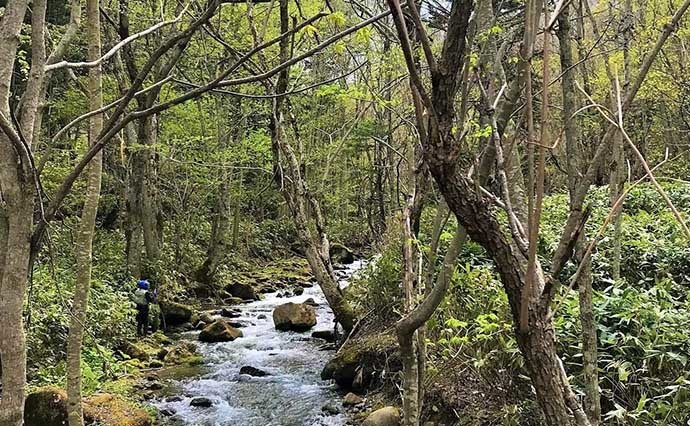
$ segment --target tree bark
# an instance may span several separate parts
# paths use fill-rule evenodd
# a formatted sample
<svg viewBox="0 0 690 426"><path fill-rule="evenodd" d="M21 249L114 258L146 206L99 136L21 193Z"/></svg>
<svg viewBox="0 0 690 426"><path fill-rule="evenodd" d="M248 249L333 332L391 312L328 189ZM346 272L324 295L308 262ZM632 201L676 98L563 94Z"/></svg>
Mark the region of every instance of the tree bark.
<svg viewBox="0 0 690 426"><path fill-rule="evenodd" d="M102 151L94 157L89 166L87 176L87 187L81 220L75 241L76 276L67 346L67 372L68 418L70 426L84 426L81 385L81 353L91 281L92 263L92 247L95 230L95 223L100 198L103 156ZM101 57L101 45L99 0L88 0L86 6L87 19L88 61L94 61ZM102 74L101 65L89 69L89 109L93 111L102 108ZM88 134L90 146L94 145L103 128L103 116L99 114L91 117Z"/></svg>
<svg viewBox="0 0 690 426"><path fill-rule="evenodd" d="M0 110L2 121L11 128L0 130L0 254L0 325L0 366L2 385L0 397L0 425L19 426L23 423L23 413L26 378L26 342L22 311L27 284L34 203L34 170L30 153L30 148L44 73L45 55L44 37L46 6L46 0L34 0L32 14L32 64L20 118L20 129L15 130L9 122L11 115L9 103L11 79L15 61L19 34L27 7L27 1L20 0L9 2L0 21ZM22 149L16 149L17 138L23 136Z"/></svg>
<svg viewBox="0 0 690 426"><path fill-rule="evenodd" d="M576 257L579 262L586 261L577 284L579 296L580 318L582 333L583 373L585 388L584 408L591 425L595 426L599 424L601 413L597 359L597 334L592 302L592 285L591 262L589 258L584 258L587 242L586 234L583 232L579 237L576 247ZM570 13L571 6L567 4L558 19L559 25L558 31L561 68L563 73L562 80L562 90L563 104L562 117L564 128L569 193L574 196L584 161L584 153L581 148L580 137L576 120L573 116L577 109L576 103L575 76L577 71L574 65Z"/></svg>

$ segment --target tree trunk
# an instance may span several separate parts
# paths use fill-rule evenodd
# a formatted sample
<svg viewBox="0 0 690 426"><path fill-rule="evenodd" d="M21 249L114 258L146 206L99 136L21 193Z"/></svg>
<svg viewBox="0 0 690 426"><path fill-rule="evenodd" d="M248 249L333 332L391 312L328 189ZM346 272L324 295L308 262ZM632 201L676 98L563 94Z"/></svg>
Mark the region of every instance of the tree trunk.
<svg viewBox="0 0 690 426"><path fill-rule="evenodd" d="M91 280L92 264L92 247L95 230L95 222L100 198L103 156L101 151L94 157L89 166L87 176L87 187L81 220L75 242L76 277L67 347L67 372L68 418L70 426L84 426L81 385L81 353ZM88 0L86 5L87 17L88 61L94 61L101 57L99 0ZM100 65L89 69L89 109L93 111L102 108L102 73ZM99 114L90 119L89 134L89 144L94 145L103 127L103 116Z"/></svg>
<svg viewBox="0 0 690 426"><path fill-rule="evenodd" d="M20 126L25 138L22 150L16 148L11 134L15 128L0 131L0 254L0 325L0 366L2 386L0 397L0 424L4 426L22 426L26 379L26 342L22 312L28 276L32 222L34 211L34 171L29 156L35 121L44 76L45 52L44 37L46 6L46 0L34 0L32 7L32 64L20 118ZM17 0L8 3L0 22L0 111L4 123L9 126L11 114L9 103L11 82L20 30L27 7L27 1Z"/></svg>
<svg viewBox="0 0 690 426"><path fill-rule="evenodd" d="M592 286L591 259L583 259L587 243L587 236L583 233L579 236L576 248L576 257L579 262L586 261L577 284L579 296L580 318L582 333L583 373L585 388L584 408L591 425L595 426L599 424L601 414L597 360L597 334L592 302ZM577 108L575 93L575 76L577 71L574 67L570 14L571 6L567 5L559 17L559 27L558 31L561 68L563 73L562 82L562 89L563 105L562 118L564 125L569 194L574 197L585 156L581 146L577 123L573 117Z"/></svg>

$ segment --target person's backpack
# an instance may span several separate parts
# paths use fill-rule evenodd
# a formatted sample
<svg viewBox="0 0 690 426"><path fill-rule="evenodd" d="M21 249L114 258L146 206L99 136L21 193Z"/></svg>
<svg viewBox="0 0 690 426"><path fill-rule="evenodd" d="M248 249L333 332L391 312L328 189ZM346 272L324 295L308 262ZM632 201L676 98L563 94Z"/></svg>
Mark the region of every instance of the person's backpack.
<svg viewBox="0 0 690 426"><path fill-rule="evenodd" d="M147 296L148 291L144 289L139 288L134 291L132 299L135 302L137 306L148 306L149 302L149 300Z"/></svg>

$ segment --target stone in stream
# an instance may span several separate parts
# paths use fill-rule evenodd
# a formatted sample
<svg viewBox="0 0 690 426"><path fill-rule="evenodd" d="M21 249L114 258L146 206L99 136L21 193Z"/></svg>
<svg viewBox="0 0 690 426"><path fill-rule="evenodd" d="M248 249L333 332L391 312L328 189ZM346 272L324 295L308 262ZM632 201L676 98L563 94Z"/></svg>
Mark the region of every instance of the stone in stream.
<svg viewBox="0 0 690 426"><path fill-rule="evenodd" d="M273 312L273 320L276 329L282 331L292 330L293 331L305 331L313 327L317 323L315 309L311 306L304 304L297 304L290 302L276 307Z"/></svg>
<svg viewBox="0 0 690 426"><path fill-rule="evenodd" d="M165 319L166 325L171 326L182 325L191 321L193 312L189 306L180 303L169 301L160 301L160 308Z"/></svg>
<svg viewBox="0 0 690 426"><path fill-rule="evenodd" d="M312 332L311 337L315 338L322 339L328 342L334 342L335 340L335 335L333 331L334 330L317 330L317 331Z"/></svg>
<svg viewBox="0 0 690 426"><path fill-rule="evenodd" d="M373 412L368 416L362 424L362 426L396 426L400 425L400 414L399 410L395 407L387 406Z"/></svg>
<svg viewBox="0 0 690 426"><path fill-rule="evenodd" d="M231 326L223 320L217 320L202 330L199 336L199 340L207 343L224 342L233 341L238 338L243 336L242 332Z"/></svg>
<svg viewBox="0 0 690 426"><path fill-rule="evenodd" d="M214 322L214 319L212 315L208 312L203 312L199 314L199 320L204 323L209 324Z"/></svg>
<svg viewBox="0 0 690 426"><path fill-rule="evenodd" d="M265 371L262 370L251 366L244 366L240 369L239 373L251 376L258 377L262 377L266 376L270 374Z"/></svg>
<svg viewBox="0 0 690 426"><path fill-rule="evenodd" d="M174 409L170 408L166 408L159 411L159 414L166 417L170 417L176 414L176 412Z"/></svg>
<svg viewBox="0 0 690 426"><path fill-rule="evenodd" d="M343 405L346 406L354 406L364 402L363 398L354 393L350 392L351 393L346 394L344 398L343 399Z"/></svg>
<svg viewBox="0 0 690 426"><path fill-rule="evenodd" d="M237 318L241 316L241 313L238 311L225 308L224 307L221 311L221 315L222 317L231 318Z"/></svg>
<svg viewBox="0 0 690 426"><path fill-rule="evenodd" d="M333 403L328 403L322 407L322 411L327 414L330 415L337 415L341 412L339 407Z"/></svg>
<svg viewBox="0 0 690 426"><path fill-rule="evenodd" d="M317 307L320 305L312 298L307 298L303 303L303 304L315 307Z"/></svg>
<svg viewBox="0 0 690 426"><path fill-rule="evenodd" d="M261 314L257 316L257 319L267 319L267 316L265 314Z"/></svg>
<svg viewBox="0 0 690 426"><path fill-rule="evenodd" d="M329 253L332 261L338 264L352 264L355 260L354 253L350 249L343 245L337 243L333 243L330 247Z"/></svg>
<svg viewBox="0 0 690 426"><path fill-rule="evenodd" d="M246 300L259 300L255 290L251 285L243 283L234 283L226 287L227 291L233 296Z"/></svg>
<svg viewBox="0 0 690 426"><path fill-rule="evenodd" d="M183 400L184 399L182 396L176 395L178 396L173 396L169 397L164 401L168 402L179 402Z"/></svg>
<svg viewBox="0 0 690 426"><path fill-rule="evenodd" d="M213 406L213 402L211 399L204 397L194 397L190 402L190 406L195 407L207 408Z"/></svg>
<svg viewBox="0 0 690 426"><path fill-rule="evenodd" d="M296 296L301 296L304 292L304 288L302 287L296 287L293 291L293 295Z"/></svg>

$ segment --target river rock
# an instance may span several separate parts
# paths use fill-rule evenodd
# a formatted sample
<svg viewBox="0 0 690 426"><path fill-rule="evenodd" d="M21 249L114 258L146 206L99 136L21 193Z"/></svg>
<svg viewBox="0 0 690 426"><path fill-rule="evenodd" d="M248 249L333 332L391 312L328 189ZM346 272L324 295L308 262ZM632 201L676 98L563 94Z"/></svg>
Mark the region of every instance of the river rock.
<svg viewBox="0 0 690 426"><path fill-rule="evenodd" d="M355 258L353 253L350 249L343 245L338 243L333 243L330 247L329 251L331 259L334 263L341 264L350 264L354 262Z"/></svg>
<svg viewBox="0 0 690 426"><path fill-rule="evenodd" d="M190 406L196 407L207 408L213 406L213 402L211 399L204 397L194 397L190 402Z"/></svg>
<svg viewBox="0 0 690 426"><path fill-rule="evenodd" d="M129 342L124 342L119 348L120 352L128 356L132 359L137 359L145 362L149 360L150 356L144 349L135 343Z"/></svg>
<svg viewBox="0 0 690 426"><path fill-rule="evenodd" d="M388 406L377 410L371 413L365 420L362 424L362 426L400 426L400 412L396 407Z"/></svg>
<svg viewBox="0 0 690 426"><path fill-rule="evenodd" d="M335 340L335 335L333 331L334 330L317 330L317 331L312 332L311 337L325 340L328 342L334 342Z"/></svg>
<svg viewBox="0 0 690 426"><path fill-rule="evenodd" d="M322 407L322 411L329 415L336 415L340 414L341 411L339 407L333 403L328 403Z"/></svg>
<svg viewBox="0 0 690 426"><path fill-rule="evenodd" d="M188 359L197 355L196 346L194 343L185 340L181 340L183 341L178 342L175 346L165 353L164 358L163 358L166 364L179 364L183 362Z"/></svg>
<svg viewBox="0 0 690 426"><path fill-rule="evenodd" d="M202 312L201 314L200 312L199 318L200 322L207 323L205 324L210 324L214 322L214 318L213 317L210 313L206 312Z"/></svg>
<svg viewBox="0 0 690 426"><path fill-rule="evenodd" d="M251 285L243 283L234 283L226 287L227 291L233 296L246 300L257 300L259 299L254 289Z"/></svg>
<svg viewBox="0 0 690 426"><path fill-rule="evenodd" d="M160 415L161 415L165 417L170 417L176 414L176 410L175 410L171 408L166 408L159 411Z"/></svg>
<svg viewBox="0 0 690 426"><path fill-rule="evenodd" d="M363 398L358 395L354 393L350 392L350 393L346 394L344 398L343 399L343 405L346 406L354 406L359 404L363 402L364 400Z"/></svg>
<svg viewBox="0 0 690 426"><path fill-rule="evenodd" d="M301 296L304 292L304 288L302 287L296 287L295 289L294 287L293 294L295 296Z"/></svg>
<svg viewBox="0 0 690 426"><path fill-rule="evenodd" d="M303 304L308 305L313 307L317 307L320 305L312 298L307 298L303 303Z"/></svg>
<svg viewBox="0 0 690 426"><path fill-rule="evenodd" d="M223 320L217 320L205 328L204 327L199 336L199 340L206 343L225 342L232 341L243 336L242 332L233 327L232 327Z"/></svg>
<svg viewBox="0 0 690 426"><path fill-rule="evenodd" d="M262 377L266 376L270 374L265 371L262 370L251 366L244 366L240 369L239 373L256 377Z"/></svg>
<svg viewBox="0 0 690 426"><path fill-rule="evenodd" d="M168 326L182 325L191 321L193 312L189 306L180 303L169 301L161 301L160 304L161 311Z"/></svg>
<svg viewBox="0 0 690 426"><path fill-rule="evenodd" d="M277 330L285 331L289 330L298 331L305 331L313 327L317 323L315 309L311 306L304 304L296 304L292 302L277 306L273 312L273 318L274 324Z"/></svg>
<svg viewBox="0 0 690 426"><path fill-rule="evenodd" d="M323 380L333 379L340 386L347 389L364 390L375 381L377 377L381 377L385 372L387 376L402 369L396 337L389 333L374 334L350 340L340 349L332 359L327 362L321 374Z"/></svg>
<svg viewBox="0 0 690 426"><path fill-rule="evenodd" d="M183 400L184 399L182 396L176 395L177 396L172 396L167 398L165 401L168 402L179 402Z"/></svg>
<svg viewBox="0 0 690 426"><path fill-rule="evenodd" d="M265 314L261 314L257 316L257 319L267 319L267 316Z"/></svg>
<svg viewBox="0 0 690 426"><path fill-rule="evenodd" d="M241 313L238 311L226 308L221 309L221 316L227 318L237 318L241 316Z"/></svg>
<svg viewBox="0 0 690 426"><path fill-rule="evenodd" d="M61 389L53 387L45 387L37 390L29 394L25 401L24 424L27 426L62 426L67 424L68 417L67 414L67 395L65 391Z"/></svg>

